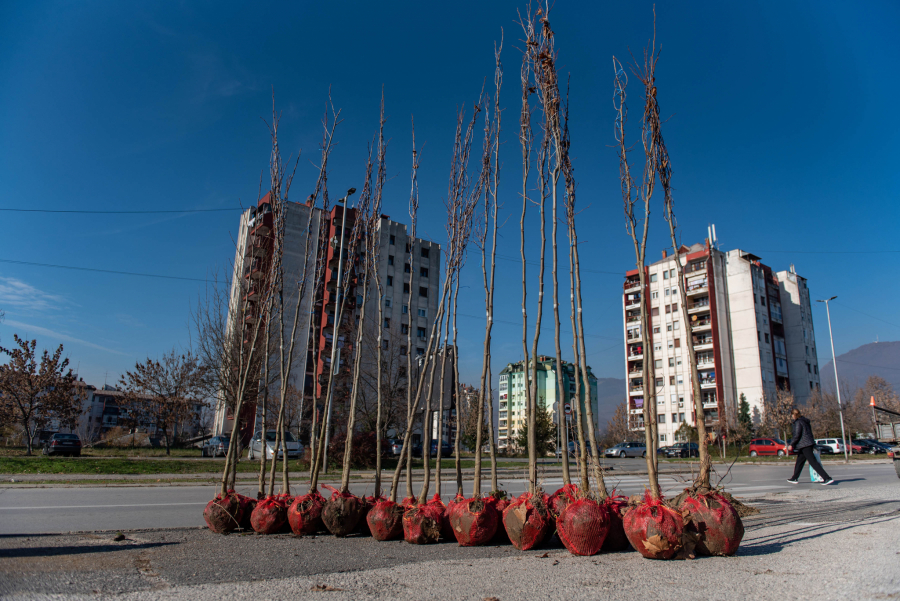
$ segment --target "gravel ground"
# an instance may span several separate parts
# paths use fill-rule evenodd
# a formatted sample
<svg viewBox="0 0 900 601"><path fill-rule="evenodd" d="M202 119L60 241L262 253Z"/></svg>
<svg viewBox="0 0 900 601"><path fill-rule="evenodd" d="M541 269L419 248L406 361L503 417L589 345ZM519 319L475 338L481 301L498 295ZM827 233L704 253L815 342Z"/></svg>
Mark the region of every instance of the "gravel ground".
<svg viewBox="0 0 900 601"><path fill-rule="evenodd" d="M379 543L369 538L336 539L329 536L298 539L288 535L262 537L251 534L220 537L200 528L128 532L124 541L113 541L114 533L0 537L0 597L14 599L121 597L127 599L443 599L636 599L645 598L712 599L881 599L900 598L900 488L895 481L859 489L807 486L787 494L768 495L755 501L762 514L745 519L747 532L738 555L732 558L701 558L690 562L646 560L632 552L583 557L570 556L555 540L539 551L520 552L507 545L465 549L449 543L419 547L400 542Z"/></svg>

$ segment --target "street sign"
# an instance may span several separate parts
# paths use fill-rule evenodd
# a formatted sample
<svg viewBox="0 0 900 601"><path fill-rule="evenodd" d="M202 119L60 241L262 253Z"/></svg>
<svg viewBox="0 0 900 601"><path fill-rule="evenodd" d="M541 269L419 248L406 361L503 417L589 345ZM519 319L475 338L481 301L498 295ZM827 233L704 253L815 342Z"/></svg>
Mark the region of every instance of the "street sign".
<svg viewBox="0 0 900 601"><path fill-rule="evenodd" d="M571 406L569 403L565 403L564 406L564 412L566 416L570 416L571 414Z"/></svg>

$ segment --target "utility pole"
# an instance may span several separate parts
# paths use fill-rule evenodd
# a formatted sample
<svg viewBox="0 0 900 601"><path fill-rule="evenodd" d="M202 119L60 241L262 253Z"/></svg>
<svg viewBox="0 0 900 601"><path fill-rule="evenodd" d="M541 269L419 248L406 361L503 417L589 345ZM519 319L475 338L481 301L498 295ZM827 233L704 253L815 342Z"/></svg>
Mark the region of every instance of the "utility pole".
<svg viewBox="0 0 900 601"><path fill-rule="evenodd" d="M839 380L833 341L833 335L830 314L829 302L837 298L837 296L832 297L824 300L817 300L817 302L824 302L826 307L830 340L835 378L837 400L839 407L839 413L841 425L842 437L844 448L845 461L848 461L848 447L846 438L840 392Z"/></svg>

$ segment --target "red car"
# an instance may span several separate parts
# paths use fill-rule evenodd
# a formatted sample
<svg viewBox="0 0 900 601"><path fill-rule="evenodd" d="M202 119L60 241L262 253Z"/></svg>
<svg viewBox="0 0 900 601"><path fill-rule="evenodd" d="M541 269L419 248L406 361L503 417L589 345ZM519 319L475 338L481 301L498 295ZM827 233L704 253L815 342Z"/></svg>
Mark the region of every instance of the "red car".
<svg viewBox="0 0 900 601"><path fill-rule="evenodd" d="M763 456L782 456L789 455L785 441L775 438L757 438L750 441L749 451L750 457ZM795 454L792 450L791 454Z"/></svg>

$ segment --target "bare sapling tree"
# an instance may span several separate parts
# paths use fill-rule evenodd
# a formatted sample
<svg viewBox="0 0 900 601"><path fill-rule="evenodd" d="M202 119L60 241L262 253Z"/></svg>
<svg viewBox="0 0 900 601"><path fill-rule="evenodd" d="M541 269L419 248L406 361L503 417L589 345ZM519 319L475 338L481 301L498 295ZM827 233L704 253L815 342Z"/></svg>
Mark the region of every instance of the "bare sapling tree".
<svg viewBox="0 0 900 601"><path fill-rule="evenodd" d="M322 119L323 134L320 144L320 162L318 166L319 173L313 192L308 198L306 204L310 207L315 207L321 194L322 200L321 216L324 221L330 210L330 200L327 187L328 169L328 161L336 143L335 136L337 126L341 123L340 110L335 109L329 92L328 103ZM315 381L313 385L312 414L309 452L310 482L318 468L315 459L318 455L319 448L317 435L320 425L318 421L322 386L323 382ZM322 288L327 261L327 246L329 242L324 225L320 226L315 271L313 283L313 293L317 301L326 293ZM316 319L317 314L314 308L310 313L311 326L310 331L311 340L319 341L323 325L321 319ZM316 342L312 353L308 353L307 362L312 361L316 367L321 363L322 347Z"/></svg>
<svg viewBox="0 0 900 601"><path fill-rule="evenodd" d="M614 103L616 112L615 131L619 158L620 178L627 232L633 243L640 286L639 298L641 322L643 399L642 403L646 446L646 458L651 495L656 499L660 496L656 458L657 432L655 381L652 369L653 358L650 334L647 290L646 252L652 197L655 189L657 156L655 142L647 128L646 111L642 123L642 137L645 159L642 181L639 185L632 177L628 156L629 148L626 143L625 128L627 117L626 91L628 78L621 63L613 56L615 90ZM645 72L657 57L645 51ZM639 199L643 205L643 216L638 215L635 208Z"/></svg>
<svg viewBox="0 0 900 601"><path fill-rule="evenodd" d="M672 170L668 153L661 131L661 123L655 75L656 60L652 59L648 64L647 70L641 74L641 81L645 88L647 119L650 135L655 139L654 146L657 156L655 161L659 179L664 193L664 214L668 225L676 270L685 343L688 355L691 383L692 398L696 417L695 421L698 435L700 468L694 482L694 488L702 492L709 492L711 465L702 396L690 320L685 273L685 264L682 263L681 246L678 241L677 228L671 182Z"/></svg>
<svg viewBox="0 0 900 601"><path fill-rule="evenodd" d="M349 489L352 453L352 446L355 430L356 412L360 386L363 334L367 325L367 302L369 298L369 280L371 273L371 260L367 251L370 244L372 220L371 210L373 191L372 173L373 167L370 147L367 163L363 189L357 206L356 221L360 234L351 241L356 254L359 253L359 239L363 246L362 271L362 300L359 313L355 341L351 350L353 354L352 383L349 408L347 414L347 427L342 469L341 492L348 493ZM376 447L376 456L380 456L380 447ZM375 325L381 330L383 322ZM383 99L382 101L382 119L383 117Z"/></svg>
<svg viewBox="0 0 900 601"><path fill-rule="evenodd" d="M482 109L480 104L476 104L469 125L463 131L464 115L462 110L458 111L446 204L447 212L447 236L446 263L438 316L432 336L436 341L429 341L429 347L439 342L444 319L450 320L450 302L454 285L458 286L459 270L471 228L477 194L470 194L470 184L468 174L468 164L475 126L479 114ZM423 483L418 499L419 505L426 502L431 479L430 462L427 458L431 447L432 392L437 358L441 356L442 366L446 365L449 352L446 333L444 348L435 350L433 359L429 361L430 355L426 354L425 364L431 363L427 392L425 393L422 429L423 435L423 462L424 466ZM443 438L441 416L439 412L436 460L438 464L435 474L439 475L441 444ZM441 390L445 389L445 373L442 367ZM440 480L436 479L436 489L440 488Z"/></svg>
<svg viewBox="0 0 900 601"><path fill-rule="evenodd" d="M519 139L522 157L522 209L520 219L520 255L522 267L522 342L524 371L527 375L529 366L527 299L527 267L525 249L526 238L525 229L525 221L529 199L528 194L528 186L534 137L531 121L530 95L535 91L530 79L533 49L536 44L533 21L530 15L527 20L519 19L525 34L525 48L523 52L520 73L522 91ZM530 436L528 442L529 476L529 491L533 496L537 491L537 475L535 450ZM532 403L532 396L531 382L525 385L525 418L528 430L533 435L535 431L535 413Z"/></svg>
<svg viewBox="0 0 900 601"><path fill-rule="evenodd" d="M376 355L376 423L375 427L376 441L376 467L374 497L378 500L382 495L382 442L385 432L383 416L383 389L382 385L384 354L382 346L384 327L384 292L379 275L380 259L380 234L382 195L386 177L386 143L384 139L384 126L386 121L384 113L384 93L382 89L379 125L377 160L377 169L370 216L366 231L366 255L371 271L371 275L376 287L376 297L378 302L377 341L374 351Z"/></svg>
<svg viewBox="0 0 900 601"><path fill-rule="evenodd" d="M52 354L45 350L39 357L36 351L36 340L24 340L14 334L15 347L11 349L0 347L0 352L9 356L9 362L0 366L0 416L5 421L16 422L21 426L25 441L27 455L32 455L34 441L41 430L54 423L60 428L75 429L82 411L83 388L76 386L76 377L68 367L69 359L62 357L63 345L59 346Z"/></svg>

